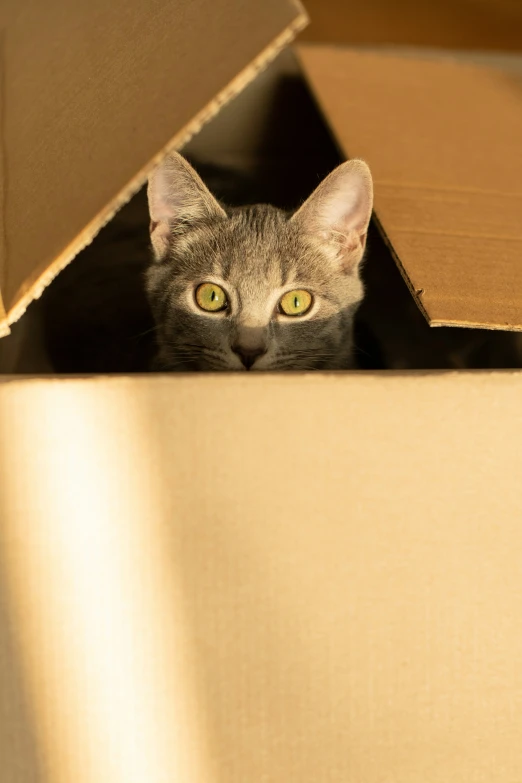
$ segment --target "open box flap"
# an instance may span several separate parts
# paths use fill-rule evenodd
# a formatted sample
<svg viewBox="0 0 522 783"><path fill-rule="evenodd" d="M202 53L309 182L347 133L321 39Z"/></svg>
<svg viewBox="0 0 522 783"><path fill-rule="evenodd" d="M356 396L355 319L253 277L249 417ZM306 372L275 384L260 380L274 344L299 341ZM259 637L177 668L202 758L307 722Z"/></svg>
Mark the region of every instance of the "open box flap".
<svg viewBox="0 0 522 783"><path fill-rule="evenodd" d="M375 177L375 213L417 302L431 324L513 330L522 330L522 57L504 61L503 65L465 62L446 56L417 56L354 50L325 46L300 45L298 55L317 99L346 155L367 159Z"/></svg>
<svg viewBox="0 0 522 783"><path fill-rule="evenodd" d="M155 0L145 3L135 0L83 0L72 4L62 0L4 0L0 14L3 82L1 151L4 191L2 221L5 233L0 262L1 299L6 313L0 323L0 333L6 334L28 305L132 194L144 183L148 171L167 146L180 146L255 76L308 21L297 0Z"/></svg>

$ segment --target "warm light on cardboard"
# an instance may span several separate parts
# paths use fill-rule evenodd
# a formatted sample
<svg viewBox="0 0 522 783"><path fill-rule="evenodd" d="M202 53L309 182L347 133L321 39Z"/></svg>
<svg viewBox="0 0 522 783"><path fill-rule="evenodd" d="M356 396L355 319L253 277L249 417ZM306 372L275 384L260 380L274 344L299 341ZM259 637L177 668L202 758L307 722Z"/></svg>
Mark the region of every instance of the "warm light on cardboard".
<svg viewBox="0 0 522 783"><path fill-rule="evenodd" d="M154 444L148 437L144 413L132 398L101 406L98 398L71 386L44 391L38 405L29 410L10 445L8 462L24 466L24 482L8 481L2 486L3 532L8 543L4 553L23 666L44 763L53 783L133 783L205 780L206 757L198 743L200 716L195 716L187 647L187 626L182 617L180 595L162 543L162 527ZM121 481L114 482L113 465L122 470ZM150 470L144 469L142 454L147 453ZM3 420L2 433L8 433L9 422ZM134 450L123 447L125 442L134 444ZM23 505L23 518L16 514Z"/></svg>

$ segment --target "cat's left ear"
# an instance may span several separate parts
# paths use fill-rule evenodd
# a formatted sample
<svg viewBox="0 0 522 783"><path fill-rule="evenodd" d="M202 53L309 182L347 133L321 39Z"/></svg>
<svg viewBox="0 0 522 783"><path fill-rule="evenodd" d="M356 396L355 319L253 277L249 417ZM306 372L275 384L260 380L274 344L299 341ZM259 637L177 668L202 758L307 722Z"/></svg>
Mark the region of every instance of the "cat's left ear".
<svg viewBox="0 0 522 783"><path fill-rule="evenodd" d="M364 254L368 228L373 206L373 186L371 173L367 164L361 160L351 160L340 165L328 175L292 218L292 222L297 223L301 231L320 244L334 262L339 263L342 269L348 273L355 272Z"/></svg>
<svg viewBox="0 0 522 783"><path fill-rule="evenodd" d="M161 261L166 255L171 237L184 231L187 226L191 226L202 220L219 219L226 218L226 213L210 192L196 172L178 152L170 152L150 175L148 183L148 201L149 205L151 242L156 260Z"/></svg>

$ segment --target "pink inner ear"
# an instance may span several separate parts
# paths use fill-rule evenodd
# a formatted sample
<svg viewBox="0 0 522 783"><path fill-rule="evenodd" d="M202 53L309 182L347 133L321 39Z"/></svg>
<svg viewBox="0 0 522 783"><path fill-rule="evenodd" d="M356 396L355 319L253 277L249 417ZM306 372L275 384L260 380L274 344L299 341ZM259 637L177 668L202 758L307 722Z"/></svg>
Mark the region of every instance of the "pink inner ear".
<svg viewBox="0 0 522 783"><path fill-rule="evenodd" d="M158 261L162 260L168 250L170 231L168 222L160 222L150 221L150 231L151 241L155 257Z"/></svg>
<svg viewBox="0 0 522 783"><path fill-rule="evenodd" d="M328 224L346 236L354 232L358 235L358 244L365 245L361 235L366 233L369 220L371 215L373 198L371 176L365 164L359 161L342 164L326 179L320 188L322 192L318 207L318 217L324 224Z"/></svg>
<svg viewBox="0 0 522 783"><path fill-rule="evenodd" d="M166 223L174 217L178 205L175 190L169 176L168 162L164 162L156 170L149 179L148 190L148 196L150 217L155 226L151 228L151 234L158 224Z"/></svg>
<svg viewBox="0 0 522 783"><path fill-rule="evenodd" d="M359 234L358 230L353 229L347 232L341 232L335 231L334 235L337 246L338 260L343 271L348 274L352 274L357 268L362 259L366 241L367 233Z"/></svg>
<svg viewBox="0 0 522 783"><path fill-rule="evenodd" d="M360 242L362 236L366 231L371 210L363 194L350 192L346 194L343 200L339 199L336 203L330 205L331 213L330 219L334 222L336 229L347 236L351 234L355 234Z"/></svg>

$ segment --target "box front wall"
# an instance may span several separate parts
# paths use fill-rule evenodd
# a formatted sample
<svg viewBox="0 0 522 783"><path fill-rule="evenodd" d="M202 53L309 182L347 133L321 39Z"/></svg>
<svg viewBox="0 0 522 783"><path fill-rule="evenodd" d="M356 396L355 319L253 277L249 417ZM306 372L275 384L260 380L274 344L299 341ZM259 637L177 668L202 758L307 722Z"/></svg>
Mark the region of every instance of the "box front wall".
<svg viewBox="0 0 522 783"><path fill-rule="evenodd" d="M168 661L166 642L183 617L183 637L192 666L177 699L182 713L188 690L197 694L206 742L190 744L190 753L208 753L215 765L203 769L201 780L223 783L266 780L378 783L382 781L500 783L521 779L522 659L521 492L522 451L521 374L465 375L293 375L252 378L220 376L14 382L0 386L1 443L0 510L3 521L3 574L13 579L10 606L34 644L36 673L26 672L54 730L50 753L84 747L78 756L87 770L105 755L90 742L104 719L105 748L120 741L118 714L96 709L108 700L88 663L90 648L98 643L93 623L80 652L57 623L58 641L42 622L58 608L63 594L80 634L90 622L80 611L79 585L96 590L100 571L90 559L104 541L103 572L134 573L134 588L127 596L124 581L105 579L107 602L133 600L138 618L158 589L158 611L150 613L151 653L160 670ZM142 692L127 681L132 653L123 651L114 683L115 695L129 693L125 705L131 717ZM79 691L73 670L89 696L90 711L80 717L66 710ZM59 577L49 578L49 556L54 550L71 578L60 593ZM112 617L115 639L132 613ZM175 584L157 582L154 573L175 575ZM26 579L14 578L30 560ZM161 620L166 636L154 637ZM75 525L82 543L75 546Z"/></svg>

